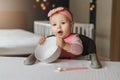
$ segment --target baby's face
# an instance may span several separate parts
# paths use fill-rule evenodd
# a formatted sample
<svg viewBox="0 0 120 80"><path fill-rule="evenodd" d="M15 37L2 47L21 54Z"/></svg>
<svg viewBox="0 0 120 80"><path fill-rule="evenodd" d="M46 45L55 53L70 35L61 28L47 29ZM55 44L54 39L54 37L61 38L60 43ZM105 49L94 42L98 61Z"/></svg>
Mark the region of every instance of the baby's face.
<svg viewBox="0 0 120 80"><path fill-rule="evenodd" d="M52 30L53 34L57 37L60 37L64 39L65 38L70 35L72 27L73 27L73 22L70 21L66 16L62 14L56 14L58 13L54 14L51 18L50 16L50 22L52 26Z"/></svg>

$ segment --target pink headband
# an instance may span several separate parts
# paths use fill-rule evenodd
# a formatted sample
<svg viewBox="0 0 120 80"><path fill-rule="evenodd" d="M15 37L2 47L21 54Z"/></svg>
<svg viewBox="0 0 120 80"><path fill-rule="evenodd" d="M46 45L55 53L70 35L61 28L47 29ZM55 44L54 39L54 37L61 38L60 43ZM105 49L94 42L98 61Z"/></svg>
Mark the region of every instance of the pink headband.
<svg viewBox="0 0 120 80"><path fill-rule="evenodd" d="M48 16L49 17L50 17L54 14L56 13L60 13L66 16L72 21L72 16L68 10L67 10L63 7L59 7L54 9L53 9L49 11Z"/></svg>

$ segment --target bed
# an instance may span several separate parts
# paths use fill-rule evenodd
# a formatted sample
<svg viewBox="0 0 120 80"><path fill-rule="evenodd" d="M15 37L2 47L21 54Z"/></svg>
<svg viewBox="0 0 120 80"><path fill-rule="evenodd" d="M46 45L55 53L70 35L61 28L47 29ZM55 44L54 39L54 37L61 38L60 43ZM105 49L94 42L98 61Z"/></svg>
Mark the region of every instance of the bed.
<svg viewBox="0 0 120 80"><path fill-rule="evenodd" d="M25 30L19 29L3 29L1 30L0 31L0 55L22 55L27 54L34 53L36 47L39 39L40 37L36 35L31 32Z"/></svg>
<svg viewBox="0 0 120 80"><path fill-rule="evenodd" d="M0 56L5 55L3 56L10 55L8 56L13 55L11 56L16 55L23 55L30 54L34 52L37 45L38 41L40 37L41 36L36 35L33 33L29 31L27 31L27 16L25 12L19 11L0 11Z"/></svg>
<svg viewBox="0 0 120 80"><path fill-rule="evenodd" d="M103 67L104 68L98 69L93 69L88 66L92 63L90 61L82 60L59 60L58 62L54 63L47 64L45 63L40 62L33 65L24 65L23 63L26 58L16 57L0 57L0 80L120 80L120 62L104 61L102 61ZM64 68L73 68L73 70L68 69L68 70L60 72L58 72L55 70L59 67ZM77 68L81 68L82 69L77 69Z"/></svg>

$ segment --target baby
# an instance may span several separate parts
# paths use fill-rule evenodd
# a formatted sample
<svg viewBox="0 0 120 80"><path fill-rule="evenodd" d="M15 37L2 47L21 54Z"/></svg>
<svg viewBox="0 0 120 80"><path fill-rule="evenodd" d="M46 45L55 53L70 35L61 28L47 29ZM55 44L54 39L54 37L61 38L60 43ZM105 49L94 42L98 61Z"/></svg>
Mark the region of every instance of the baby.
<svg viewBox="0 0 120 80"><path fill-rule="evenodd" d="M60 50L62 50L59 58L66 59L73 59L77 57L82 54L83 50L83 47L81 39L80 39L78 34L74 33L71 33L71 30L74 26L73 18L71 12L67 9L63 7L58 7L49 11L48 15L50 22L52 31L55 37L56 35L57 39L56 42L58 47L62 49ZM34 55L35 54L31 54L25 61L25 64L29 64L27 65L34 64L36 60L36 59ZM42 37L39 41L39 44L42 45L45 41L47 37L48 36L46 36Z"/></svg>

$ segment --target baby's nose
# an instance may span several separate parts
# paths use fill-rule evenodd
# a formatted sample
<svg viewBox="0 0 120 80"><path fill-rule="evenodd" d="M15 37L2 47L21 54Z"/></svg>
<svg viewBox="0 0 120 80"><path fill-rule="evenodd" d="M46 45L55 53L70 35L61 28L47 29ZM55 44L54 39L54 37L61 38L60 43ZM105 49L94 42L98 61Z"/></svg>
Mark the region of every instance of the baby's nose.
<svg viewBox="0 0 120 80"><path fill-rule="evenodd" d="M58 25L57 28L60 29L61 27L62 26Z"/></svg>

